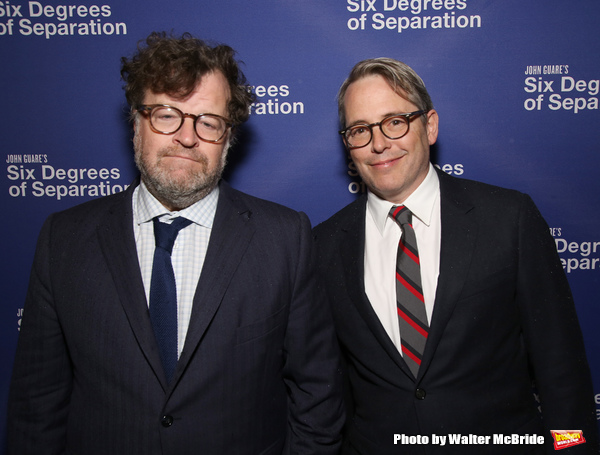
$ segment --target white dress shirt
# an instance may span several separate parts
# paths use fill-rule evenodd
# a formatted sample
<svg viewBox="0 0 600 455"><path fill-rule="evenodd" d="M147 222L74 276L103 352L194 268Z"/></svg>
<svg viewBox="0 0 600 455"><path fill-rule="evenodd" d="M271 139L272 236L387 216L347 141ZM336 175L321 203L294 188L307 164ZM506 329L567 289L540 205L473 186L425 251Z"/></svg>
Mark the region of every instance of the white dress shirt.
<svg viewBox="0 0 600 455"><path fill-rule="evenodd" d="M400 226L388 215L393 203L382 199L369 191L367 203L365 231L365 291L374 310L388 335L400 353L402 353L396 299L396 281L395 274L398 245L402 232ZM441 232L440 194L438 177L431 163L429 171L423 182L403 203L413 214L413 226L416 237L420 260L422 285L428 321L431 322L439 271Z"/></svg>
<svg viewBox="0 0 600 455"><path fill-rule="evenodd" d="M180 355L184 345L192 310L194 296L204 262L215 215L219 191L218 186L208 195L188 208L178 211L170 212L151 194L142 182L134 191L132 203L133 211L134 232L138 257L147 301L149 305L150 286L155 245L154 228L152 219L157 216L161 216L160 221L170 223L175 218L181 216L191 220L191 224L180 231L175 241L172 253L172 261L176 284L178 311L178 355Z"/></svg>

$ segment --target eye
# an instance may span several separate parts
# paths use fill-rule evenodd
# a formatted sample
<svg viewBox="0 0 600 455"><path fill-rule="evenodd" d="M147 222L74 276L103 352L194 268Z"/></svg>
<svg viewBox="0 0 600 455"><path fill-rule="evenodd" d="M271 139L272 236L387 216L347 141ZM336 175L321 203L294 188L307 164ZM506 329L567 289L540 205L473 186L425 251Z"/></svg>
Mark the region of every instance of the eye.
<svg viewBox="0 0 600 455"><path fill-rule="evenodd" d="M206 116L203 116L199 118L198 123L198 127L203 129L206 130L220 130L224 128L220 119Z"/></svg>
<svg viewBox="0 0 600 455"><path fill-rule="evenodd" d="M393 118L392 118L387 122L389 126L393 126L393 127L397 126L401 126L407 123L404 117L395 117Z"/></svg>
<svg viewBox="0 0 600 455"><path fill-rule="evenodd" d="M175 111L171 109L166 108L162 108L156 110L153 114L153 118L157 121L164 122L168 122L177 121L181 118L179 114Z"/></svg>
<svg viewBox="0 0 600 455"><path fill-rule="evenodd" d="M395 134L402 131L406 128L408 124L405 118L401 116L392 117L387 119L383 122L383 126L385 129L393 134Z"/></svg>
<svg viewBox="0 0 600 455"><path fill-rule="evenodd" d="M217 129L215 128L217 127L209 122L203 121L201 122L200 123L200 127L201 127L205 129Z"/></svg>
<svg viewBox="0 0 600 455"><path fill-rule="evenodd" d="M356 126L351 128L349 132L349 137L356 137L368 134L369 130L366 126Z"/></svg>

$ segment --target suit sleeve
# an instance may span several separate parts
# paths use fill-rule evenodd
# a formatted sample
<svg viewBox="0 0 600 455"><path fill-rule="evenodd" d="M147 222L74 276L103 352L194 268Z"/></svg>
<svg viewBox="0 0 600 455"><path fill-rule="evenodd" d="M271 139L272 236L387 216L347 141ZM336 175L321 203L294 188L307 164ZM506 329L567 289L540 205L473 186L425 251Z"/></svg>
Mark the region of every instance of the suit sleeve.
<svg viewBox="0 0 600 455"><path fill-rule="evenodd" d="M51 279L52 261L51 241L52 217L50 217L43 226L38 242L30 279L24 310L24 315L18 341L8 403L7 445L9 455L48 454L60 454L64 452L66 423L68 415L72 380L72 369L59 318L56 311Z"/></svg>
<svg viewBox="0 0 600 455"><path fill-rule="evenodd" d="M516 299L522 314L523 324L523 334L540 399L548 453L554 453L550 430L582 430L587 443L561 450L561 455L580 453L598 453L598 439L590 371L587 363L584 345L571 292L556 249L555 243L549 232L548 226L530 198L526 195L521 206L519 228L519 273Z"/></svg>
<svg viewBox="0 0 600 455"><path fill-rule="evenodd" d="M295 274L292 299L285 342L285 359L284 376L289 396L288 454L337 454L341 440L340 435L344 420L344 414L342 402L341 372L338 347L329 307L321 290L316 283L314 247L309 222L305 214L301 214L298 244L299 259Z"/></svg>

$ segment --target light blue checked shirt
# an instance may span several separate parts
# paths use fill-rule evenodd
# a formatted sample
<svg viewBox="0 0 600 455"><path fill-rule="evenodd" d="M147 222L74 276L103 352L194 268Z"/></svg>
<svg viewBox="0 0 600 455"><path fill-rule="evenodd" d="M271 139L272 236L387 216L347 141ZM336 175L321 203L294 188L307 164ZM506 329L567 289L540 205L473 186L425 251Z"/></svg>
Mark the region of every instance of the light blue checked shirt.
<svg viewBox="0 0 600 455"><path fill-rule="evenodd" d="M179 232L174 245L172 255L172 262L176 282L178 309L178 356L182 351L189 324L193 303L193 299L204 262L215 215L219 192L218 186L206 197L187 208L179 211L169 212L148 190L144 184L140 184L134 191L132 203L135 241L147 302L149 298L155 242L152 218L161 216L160 221L170 223L174 218L181 216L191 220L191 224Z"/></svg>

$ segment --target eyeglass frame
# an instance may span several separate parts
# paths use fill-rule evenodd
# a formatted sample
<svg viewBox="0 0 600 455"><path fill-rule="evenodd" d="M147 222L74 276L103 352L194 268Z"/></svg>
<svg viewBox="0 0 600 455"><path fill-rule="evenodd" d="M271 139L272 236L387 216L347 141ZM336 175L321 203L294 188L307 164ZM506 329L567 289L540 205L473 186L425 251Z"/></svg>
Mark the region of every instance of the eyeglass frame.
<svg viewBox="0 0 600 455"><path fill-rule="evenodd" d="M373 139L373 128L378 126L382 134L387 138L391 140L399 139L408 134L412 120L420 116L429 112L429 110L419 110L408 113L390 115L384 118L380 121L369 124L365 123L358 123L350 126L338 132L342 136L346 146L350 149L362 148L370 144ZM388 120L397 117L402 117L406 119L407 123L407 129L401 136L395 137L388 136L383 130L381 125ZM367 127L370 132L370 137L368 142L360 146L351 146L348 141L345 135L347 131L358 126Z"/></svg>
<svg viewBox="0 0 600 455"><path fill-rule="evenodd" d="M181 129L186 118L190 118L193 119L194 132L199 139L208 143L219 143L225 136L228 130L234 127L236 125L225 117L217 114L207 113L193 114L184 112L173 106L165 104L151 104L149 105L140 105L135 108L135 110L141 113L148 112L150 128L157 134L170 135L174 134ZM152 111L157 108L161 108L161 107L175 110L181 114L181 123L173 132L167 132L161 131L155 128L152 122ZM209 116L216 117L225 121L226 127L221 137L216 140L211 140L203 138L198 134L196 126L197 122L202 116Z"/></svg>

